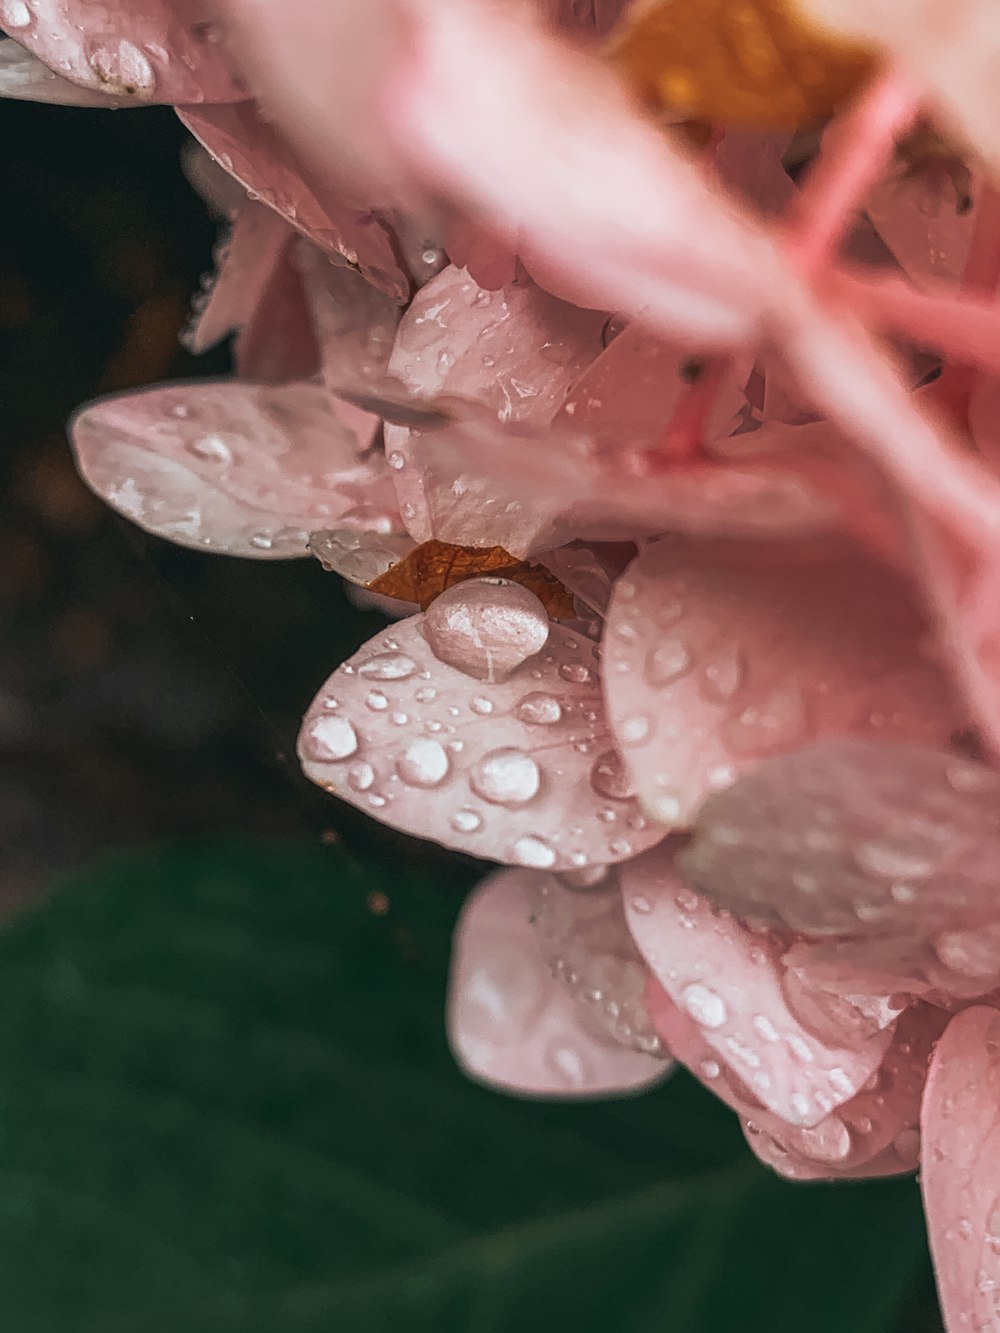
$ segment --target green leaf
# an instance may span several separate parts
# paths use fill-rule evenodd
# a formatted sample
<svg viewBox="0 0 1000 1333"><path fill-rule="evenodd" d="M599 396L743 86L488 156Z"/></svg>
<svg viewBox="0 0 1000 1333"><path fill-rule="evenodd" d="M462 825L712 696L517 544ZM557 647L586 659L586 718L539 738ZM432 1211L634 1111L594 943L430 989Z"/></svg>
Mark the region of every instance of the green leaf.
<svg viewBox="0 0 1000 1333"><path fill-rule="evenodd" d="M130 855L75 881L0 937L0 1305L5 1333L187 1333L313 1333L504 1333L582 1329L679 1333L878 1333L895 1328L924 1256L918 1203L912 1182L831 1188L782 1184L751 1160L730 1114L683 1075L644 1097L601 1104L555 1105L509 1099L472 1086L454 1067L442 1034L448 939L461 895L445 886L359 866L337 848L230 844Z"/></svg>

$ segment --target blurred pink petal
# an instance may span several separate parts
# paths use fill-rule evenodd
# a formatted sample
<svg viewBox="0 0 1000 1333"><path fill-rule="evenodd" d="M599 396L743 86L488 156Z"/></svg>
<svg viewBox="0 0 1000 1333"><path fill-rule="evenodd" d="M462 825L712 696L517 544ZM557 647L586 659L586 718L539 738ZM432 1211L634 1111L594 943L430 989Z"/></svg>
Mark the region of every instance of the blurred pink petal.
<svg viewBox="0 0 1000 1333"><path fill-rule="evenodd" d="M289 151L274 128L262 118L250 104L185 109L179 113L183 122L212 156L258 199L283 217L317 245L358 267L367 280L398 301L405 300L410 283L396 256L388 230L375 215L352 208L326 190L321 199L302 178Z"/></svg>
<svg viewBox="0 0 1000 1333"><path fill-rule="evenodd" d="M782 990L780 964L783 941L764 932L752 932L729 915L714 911L707 900L691 890L675 867L671 848L662 848L625 864L620 872L628 924L647 963L670 999L694 1022L706 1044L767 1109L793 1125L813 1127L858 1093L879 1065L891 1037L891 1029L866 1035L850 1032L840 1044L824 1042L792 1012Z"/></svg>
<svg viewBox="0 0 1000 1333"><path fill-rule="evenodd" d="M532 919L540 949L554 975L579 1004L588 1010L597 1026L620 1044L651 1054L662 1054L661 1043L645 1001L651 975L626 924L618 876L612 868L581 872L581 877L539 876L533 899Z"/></svg>
<svg viewBox="0 0 1000 1333"><path fill-rule="evenodd" d="M878 233L906 274L919 286L928 278L954 280L960 279L966 263L976 208L964 211L958 209L953 193L950 199L943 189L935 190L934 179L925 172L914 179L885 178L870 193L866 201L866 211Z"/></svg>
<svg viewBox="0 0 1000 1333"><path fill-rule="evenodd" d="M243 100L247 93L233 81L223 57L217 32L207 20L209 7L200 0L107 0L97 5L90 0L46 0L43 7L35 0L5 0L0 7L0 27L53 70L84 89L121 99L121 104L227 102Z"/></svg>
<svg viewBox="0 0 1000 1333"><path fill-rule="evenodd" d="M345 0L317 7L308 0L286 0L279 13L263 0L220 0L256 91L316 175L349 179L379 201L426 205L439 201L496 235L519 237L518 250L532 275L554 294L583 306L640 314L665 332L694 339L704 348L748 339L786 273L773 244L705 183L695 166L668 145L656 127L641 120L609 69L528 25L521 13L463 0L371 0L362 13Z"/></svg>
<svg viewBox="0 0 1000 1333"><path fill-rule="evenodd" d="M699 812L691 844L680 855L684 872L712 901L744 916L818 937L883 937L889 949L893 938L932 940L941 932L972 931L996 921L996 880L1000 857L1000 774L947 750L856 739L829 739L811 747L765 761L725 791L710 797Z"/></svg>
<svg viewBox="0 0 1000 1333"><path fill-rule="evenodd" d="M381 461L361 463L357 457L360 436L374 433L374 419L343 403L334 412L325 390L311 383L272 387L209 380L160 387L93 403L80 410L72 422L72 440L83 479L115 509L145 529L185 546L266 559L306 556L309 532L327 525L378 491L385 478Z"/></svg>
<svg viewBox="0 0 1000 1333"><path fill-rule="evenodd" d="M938 1043L933 1055L923 1104L921 1181L931 1246L944 1316L951 1329L973 1328L993 1333L1000 1328L1000 1011L982 1006L971 1008L953 1018Z"/></svg>
<svg viewBox="0 0 1000 1333"><path fill-rule="evenodd" d="M424 613L395 626L373 639L326 682L306 715L298 744L304 770L314 782L388 824L471 854L537 869L569 870L619 861L657 842L663 832L648 825L621 779L620 766L603 717L594 642L549 621L540 601L524 587L495 580L471 580L443 592Z"/></svg>
<svg viewBox="0 0 1000 1333"><path fill-rule="evenodd" d="M519 1094L562 1097L605 1096L639 1091L667 1076L671 1062L622 1047L588 1024L586 1012L551 974L540 953L530 921L533 892L548 877L534 870L509 870L493 875L471 893L456 927L448 1003L448 1035L455 1056L471 1077L492 1087Z"/></svg>
<svg viewBox="0 0 1000 1333"><path fill-rule="evenodd" d="M420 290L401 321L388 369L417 399L455 398L478 404L501 423L520 423L541 429L549 424L570 383L601 349L602 314L574 309L547 294L527 279L495 293L480 288L464 271L450 266ZM457 487L453 469L438 469L414 454L414 432L392 425L386 427L386 446L407 528L418 542L433 537L456 544L501 545L518 556L554 543L546 527L552 506L540 495L530 504L510 506L486 473Z"/></svg>
<svg viewBox="0 0 1000 1333"><path fill-rule="evenodd" d="M687 825L708 794L728 786L768 755L793 750L821 736L859 733L944 742L957 726L958 714L945 676L918 653L927 628L902 578L844 545L697 543L669 539L646 547L616 585L608 613L602 667L609 718L642 803L651 816L674 828Z"/></svg>

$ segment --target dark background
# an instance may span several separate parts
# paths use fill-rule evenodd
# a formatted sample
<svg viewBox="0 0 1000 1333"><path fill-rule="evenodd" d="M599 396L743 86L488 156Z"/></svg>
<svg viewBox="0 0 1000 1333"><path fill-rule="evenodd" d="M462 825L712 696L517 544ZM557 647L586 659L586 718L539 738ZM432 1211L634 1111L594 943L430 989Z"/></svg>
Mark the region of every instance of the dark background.
<svg viewBox="0 0 1000 1333"><path fill-rule="evenodd" d="M194 1106L224 1097L213 1069L230 1048L230 1027L250 1024L249 1050L260 1046L252 1008L270 1005L268 935L284 930L275 851L255 887L252 857L216 850L88 881L0 943L0 1292L9 1333L47 1333L70 1322L85 1333L181 1327L192 1310L216 1309L206 1327L245 1330L261 1301L275 1312L254 1328L504 1333L508 1327L680 1333L933 1333L940 1328L919 1235L917 1192L911 1183L815 1191L776 1184L751 1165L729 1116L684 1076L642 1103L585 1108L535 1108L469 1089L451 1067L440 1037L443 961L433 963L422 1035L407 1034L390 1012L378 1034L385 1051L409 1053L405 1088L391 1083L381 1066L291 1094L285 1064L258 1088L256 1056L224 1079L233 1105L265 1143L282 1134L333 1160L363 1119L385 1137L388 1186L447 1205L488 1248L495 1295L464 1304L440 1266L375 1287L369 1305L297 1231L314 1199L307 1185L292 1187L283 1230L261 1169L211 1178L181 1207L170 1182L141 1190L148 1226L187 1233L209 1278L177 1303L122 1260L118 1233L96 1226L99 1243L50 1299L51 1268L84 1243L32 1218L38 1239L11 1208L6 1142L66 1180L96 1153L108 1162L87 1188L105 1206L135 1216L134 1180L145 1181L164 1143L151 1131L122 1148L114 1096L90 1139L64 1127L35 1138L8 1107L5 1076L20 1060L48 1098L53 1067L109 1031L104 1019L69 1043L78 1012L100 1014L105 991L135 985L134 949L177 990L204 987L206 974L161 958L160 936L189 940L218 926L199 915L227 885L259 913L240 954L226 943L213 964L231 981L212 997L225 1031L202 1067L178 1070L174 1046L155 1064L148 1034L113 1057L122 1087L176 1081ZM289 900L332 951L313 991L282 972L283 1002L311 1028L324 1004L350 1046L369 1007L398 990L397 1012L419 1009L407 986L420 930L432 934L425 952L444 961L456 887L471 881L469 864L398 836L329 801L300 778L293 752L298 719L324 678L381 623L350 608L337 581L311 562L256 563L190 553L149 538L113 515L77 480L63 431L66 417L84 399L170 377L225 372L225 348L193 363L176 342L192 292L209 266L216 228L179 170L183 131L168 110L107 113L4 103L0 268L0 904L21 905L40 899L61 876L101 862L105 854L180 838L270 834L304 854L294 884L317 881L316 894ZM452 891L444 912L399 898L412 923L370 943L371 922L341 920L310 854L337 856L344 845L376 885L414 879ZM671 1200L648 1234L640 1225L648 1195L616 1214L604 1198L610 1189L678 1177L694 1222L670 1230ZM637 1277L674 1264L687 1285L677 1305L670 1280L620 1318ZM416 1084L435 1087L455 1123L404 1123ZM43 981L14 983L7 970L37 951L48 959ZM733 1161L743 1203L715 1203L721 1162ZM363 976L333 952L339 931L374 961ZM131 920L126 885L140 881L156 930ZM187 1119L175 1162L191 1165L202 1130ZM327 1218L331 1255L356 1239ZM754 1258L761 1228L788 1249ZM96 1052L82 1073L105 1078L110 1054ZM127 940L112 968L99 941ZM5 1017L5 1005L32 1015L23 1030ZM51 1168L52 1141L66 1139L66 1160ZM189 1029L173 1018L179 1048L187 1052ZM344 1148L354 1181L363 1151ZM205 884L183 916L184 891ZM585 1311L567 1314L574 1291ZM756 1314L739 1315L744 1294ZM129 1026L119 1013L113 1040Z"/></svg>

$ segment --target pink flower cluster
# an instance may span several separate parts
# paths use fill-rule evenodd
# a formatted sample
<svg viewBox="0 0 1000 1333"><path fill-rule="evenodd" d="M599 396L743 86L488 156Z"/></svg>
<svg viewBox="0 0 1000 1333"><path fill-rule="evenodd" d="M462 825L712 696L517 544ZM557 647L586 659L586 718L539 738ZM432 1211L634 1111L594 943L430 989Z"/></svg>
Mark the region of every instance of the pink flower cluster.
<svg viewBox="0 0 1000 1333"><path fill-rule="evenodd" d="M500 578L466 581L378 635L324 684L302 724L300 756L311 779L387 824L504 865L469 899L456 942L449 1022L455 1053L475 1076L513 1090L552 1094L630 1091L665 1076L673 1055L737 1111L755 1153L794 1179L921 1173L948 1327L1000 1330L1000 671L1000 151L1000 15L991 0L800 0L804 11L884 49L884 73L816 142L728 132L697 161L642 116L596 55L599 40L627 6L619 0L493 5L484 0L107 0L0 0L0 93L74 104L172 103L207 153L193 168L233 228L187 337L197 351L235 330L236 377L163 387L85 407L71 429L83 476L110 504L149 530L189 546L264 559L314 555L361 586L426 539L506 550L546 565L576 597L577 619L556 624L532 591ZM892 152L922 116L952 140L972 170L968 200L938 160L899 167Z"/></svg>

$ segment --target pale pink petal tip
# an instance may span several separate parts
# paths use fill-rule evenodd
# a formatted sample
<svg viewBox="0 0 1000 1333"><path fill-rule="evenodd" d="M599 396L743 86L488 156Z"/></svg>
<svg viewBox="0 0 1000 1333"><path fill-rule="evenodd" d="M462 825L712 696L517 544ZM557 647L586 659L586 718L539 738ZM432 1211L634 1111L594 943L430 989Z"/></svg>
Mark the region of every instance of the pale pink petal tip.
<svg viewBox="0 0 1000 1333"><path fill-rule="evenodd" d="M921 1178L929 1235L943 1312L949 1330L1000 1331L1000 1011L981 1005L964 1011L951 1021L937 1045L932 1060L923 1104Z"/></svg>
<svg viewBox="0 0 1000 1333"><path fill-rule="evenodd" d="M497 873L475 889L465 905L456 930L448 1002L448 1035L455 1057L473 1079L509 1092L548 1097L601 1096L638 1092L663 1078L670 1069L669 1061L622 1047L588 1020L588 1013L551 974L539 950L531 922L532 900L540 884L549 877L534 871L514 870Z"/></svg>
<svg viewBox="0 0 1000 1333"><path fill-rule="evenodd" d="M659 841L663 831L649 825L632 796L604 722L594 641L550 621L540 601L528 590L502 580L472 580L439 595L428 610L380 634L333 674L309 708L298 743L305 772L313 781L386 823L467 853L532 868L569 871L623 860Z"/></svg>
<svg viewBox="0 0 1000 1333"><path fill-rule="evenodd" d="M694 1024L718 1066L727 1068L763 1107L791 1125L812 1129L857 1094L878 1068L892 1035L891 1029L869 1031L852 1028L833 1041L819 1036L792 1008L784 990L781 964L782 938L750 930L728 915L713 910L708 902L690 889L677 871L669 849L663 848L625 864L620 870L627 922L645 961L674 1005ZM660 1029L668 1048L672 1048L670 1032Z"/></svg>
<svg viewBox="0 0 1000 1333"><path fill-rule="evenodd" d="M310 533L350 514L359 505L387 499L382 463L358 461L359 439L374 434L375 419L345 404L334 405L322 387L307 383L275 387L201 380L98 401L82 409L72 423L71 436L82 478L113 508L148 531L193 548L258 558L305 557Z"/></svg>

